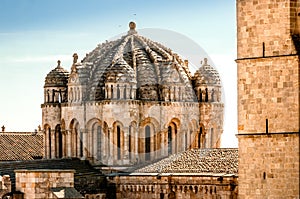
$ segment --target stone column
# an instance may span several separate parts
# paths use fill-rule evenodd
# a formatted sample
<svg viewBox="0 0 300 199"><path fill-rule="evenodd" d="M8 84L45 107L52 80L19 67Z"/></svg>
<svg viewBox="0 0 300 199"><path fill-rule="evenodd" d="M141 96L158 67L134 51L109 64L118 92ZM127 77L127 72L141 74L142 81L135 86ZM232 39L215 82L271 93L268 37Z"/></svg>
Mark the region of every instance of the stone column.
<svg viewBox="0 0 300 199"><path fill-rule="evenodd" d="M87 157L87 147L88 145L87 140L87 136L88 130L86 129L82 129L83 135L82 141L83 145L82 143L83 147L82 145L83 149L83 155L82 159L84 159L84 161Z"/></svg>
<svg viewBox="0 0 300 199"><path fill-rule="evenodd" d="M164 141L165 139L164 132L162 132L160 133L161 139L160 148L162 158L164 155L165 157L165 145Z"/></svg>
<svg viewBox="0 0 300 199"><path fill-rule="evenodd" d="M113 132L112 128L108 128L108 133L109 137L108 141L109 151L108 164L111 165L113 164L114 156L115 155L114 152L113 139L114 135L113 137Z"/></svg>
<svg viewBox="0 0 300 199"><path fill-rule="evenodd" d="M75 131L74 129L76 136L75 140L76 138L76 157L80 157L80 129L75 128Z"/></svg>
<svg viewBox="0 0 300 199"><path fill-rule="evenodd" d="M124 99L124 93L125 87L124 89L123 85L121 85L119 86L120 94L120 99Z"/></svg>
<svg viewBox="0 0 300 199"><path fill-rule="evenodd" d="M123 164L129 164L129 129L128 127L124 127L123 129L124 135L124 147L123 160Z"/></svg>
<svg viewBox="0 0 300 199"><path fill-rule="evenodd" d="M70 130L66 130L67 142L66 147L67 145L67 157L71 158L70 157L72 156L71 151L71 134Z"/></svg>
<svg viewBox="0 0 300 199"><path fill-rule="evenodd" d="M97 155L98 141L98 127L100 126L97 126L96 130L94 127L92 134L91 138L92 136L91 144L92 142L92 157L94 161L97 159Z"/></svg>
<svg viewBox="0 0 300 199"><path fill-rule="evenodd" d="M49 128L47 128L43 131L45 131L44 134L45 135L44 140L45 146L44 144L45 148L44 150L45 154L44 155L46 159L49 159L50 157L49 141Z"/></svg>
<svg viewBox="0 0 300 199"><path fill-rule="evenodd" d="M51 150L50 148L51 152L51 159L54 159L56 154L55 151L56 153L56 143L55 134L55 130L51 130Z"/></svg>
<svg viewBox="0 0 300 199"><path fill-rule="evenodd" d="M117 99L117 95L118 91L117 93L118 89L117 91L117 86L113 84L113 92L112 99Z"/></svg>
<svg viewBox="0 0 300 199"><path fill-rule="evenodd" d="M128 84L126 87L126 99L130 99L130 94L131 96L130 89L129 85Z"/></svg>

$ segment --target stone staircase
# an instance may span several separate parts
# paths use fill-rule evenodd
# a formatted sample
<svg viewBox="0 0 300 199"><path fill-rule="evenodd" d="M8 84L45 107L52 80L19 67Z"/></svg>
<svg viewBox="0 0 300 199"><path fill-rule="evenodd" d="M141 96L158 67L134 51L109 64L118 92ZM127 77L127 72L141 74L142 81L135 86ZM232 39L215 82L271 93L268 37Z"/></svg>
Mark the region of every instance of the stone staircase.
<svg viewBox="0 0 300 199"><path fill-rule="evenodd" d="M29 170L44 169L58 169L62 170L67 169L75 169L74 178L74 185L75 189L79 191L82 194L89 194L102 193L106 192L106 179L104 175L100 171L95 169L90 165L88 161L84 161L77 159L56 159L46 160L41 160L19 161L14 161L0 162L0 174L1 176L5 175L9 175L11 179L12 185L12 191L15 191L15 175L14 170L25 169Z"/></svg>

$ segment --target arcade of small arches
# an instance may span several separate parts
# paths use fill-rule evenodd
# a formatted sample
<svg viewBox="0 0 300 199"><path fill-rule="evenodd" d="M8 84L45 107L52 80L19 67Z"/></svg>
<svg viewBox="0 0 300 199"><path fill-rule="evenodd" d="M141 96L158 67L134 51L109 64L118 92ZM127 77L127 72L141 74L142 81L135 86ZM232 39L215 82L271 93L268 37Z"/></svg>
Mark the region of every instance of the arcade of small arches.
<svg viewBox="0 0 300 199"><path fill-rule="evenodd" d="M118 99L116 100L125 99L129 99L133 100L137 99L137 88L133 85L109 83L98 92L104 93L104 99L111 99L109 100ZM83 100L81 96L83 92L81 87L70 87L67 96L65 89L47 89L44 96L44 103L55 103L68 102L66 101L73 102L79 102ZM180 101L185 99L184 93L184 87L172 86L163 86L159 93L163 101ZM219 89L209 88L206 87L202 88L197 88L196 93L198 102L220 102L220 97L221 93L220 93Z"/></svg>
<svg viewBox="0 0 300 199"><path fill-rule="evenodd" d="M153 118L147 118L139 123L132 121L129 126L125 126L121 121L116 121L110 126L104 121L95 118L87 122L86 129L82 128L76 119L71 120L67 128L63 119L60 124L57 124L54 128L47 124L44 125L44 136L45 158L50 159L56 158L75 157L83 159L87 159L96 164L122 165L126 164L130 165L152 160L163 157L183 151L189 148L209 148L213 146L218 147L217 138L214 132L214 128L206 129L203 124L197 125L195 121L191 121L187 130L182 130L180 121L175 117L167 123L164 129L159 129L159 123Z"/></svg>

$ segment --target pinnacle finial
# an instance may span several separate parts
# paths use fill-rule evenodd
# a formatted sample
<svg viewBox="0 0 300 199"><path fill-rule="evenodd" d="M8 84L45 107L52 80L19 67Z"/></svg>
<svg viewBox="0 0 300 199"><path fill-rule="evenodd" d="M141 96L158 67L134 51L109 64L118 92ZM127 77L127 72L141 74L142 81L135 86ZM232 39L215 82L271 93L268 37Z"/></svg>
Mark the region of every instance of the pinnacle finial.
<svg viewBox="0 0 300 199"><path fill-rule="evenodd" d="M59 59L57 62L57 68L60 68L61 67L60 63L61 65L61 61Z"/></svg>
<svg viewBox="0 0 300 199"><path fill-rule="evenodd" d="M135 22L132 22L132 20L129 24L129 28L130 28L128 32L129 36L131 34L135 34L138 32L135 30L136 26Z"/></svg>
<svg viewBox="0 0 300 199"><path fill-rule="evenodd" d="M135 30L136 26L135 22L131 21L129 24L130 31L131 30Z"/></svg>
<svg viewBox="0 0 300 199"><path fill-rule="evenodd" d="M78 58L78 54L76 53L74 53L73 56L73 64L77 63Z"/></svg>
<svg viewBox="0 0 300 199"><path fill-rule="evenodd" d="M207 64L208 60L207 58L206 58L204 58L204 65L209 65Z"/></svg>

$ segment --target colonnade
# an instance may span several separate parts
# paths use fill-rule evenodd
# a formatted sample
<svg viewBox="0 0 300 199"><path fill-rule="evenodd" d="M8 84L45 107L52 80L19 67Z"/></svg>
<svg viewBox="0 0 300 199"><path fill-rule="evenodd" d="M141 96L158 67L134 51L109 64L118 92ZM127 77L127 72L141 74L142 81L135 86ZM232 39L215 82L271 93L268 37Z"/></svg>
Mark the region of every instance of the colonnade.
<svg viewBox="0 0 300 199"><path fill-rule="evenodd" d="M122 125L121 123L115 122L111 128L105 122L101 123L98 121L92 123L85 129L81 128L76 121L72 122L69 129L65 129L58 125L52 130L49 125L45 125L44 129L44 133L45 158L49 159L58 158L69 158L74 157L91 160L95 163L111 165L117 165L136 164L141 162L153 160L183 151L189 148L210 148L214 143L213 127L209 133L205 133L204 127L200 127L200 131L196 129L180 130L175 122L170 122L167 129L157 130L153 124L149 123L142 126L137 126L135 122L131 123L128 127Z"/></svg>

